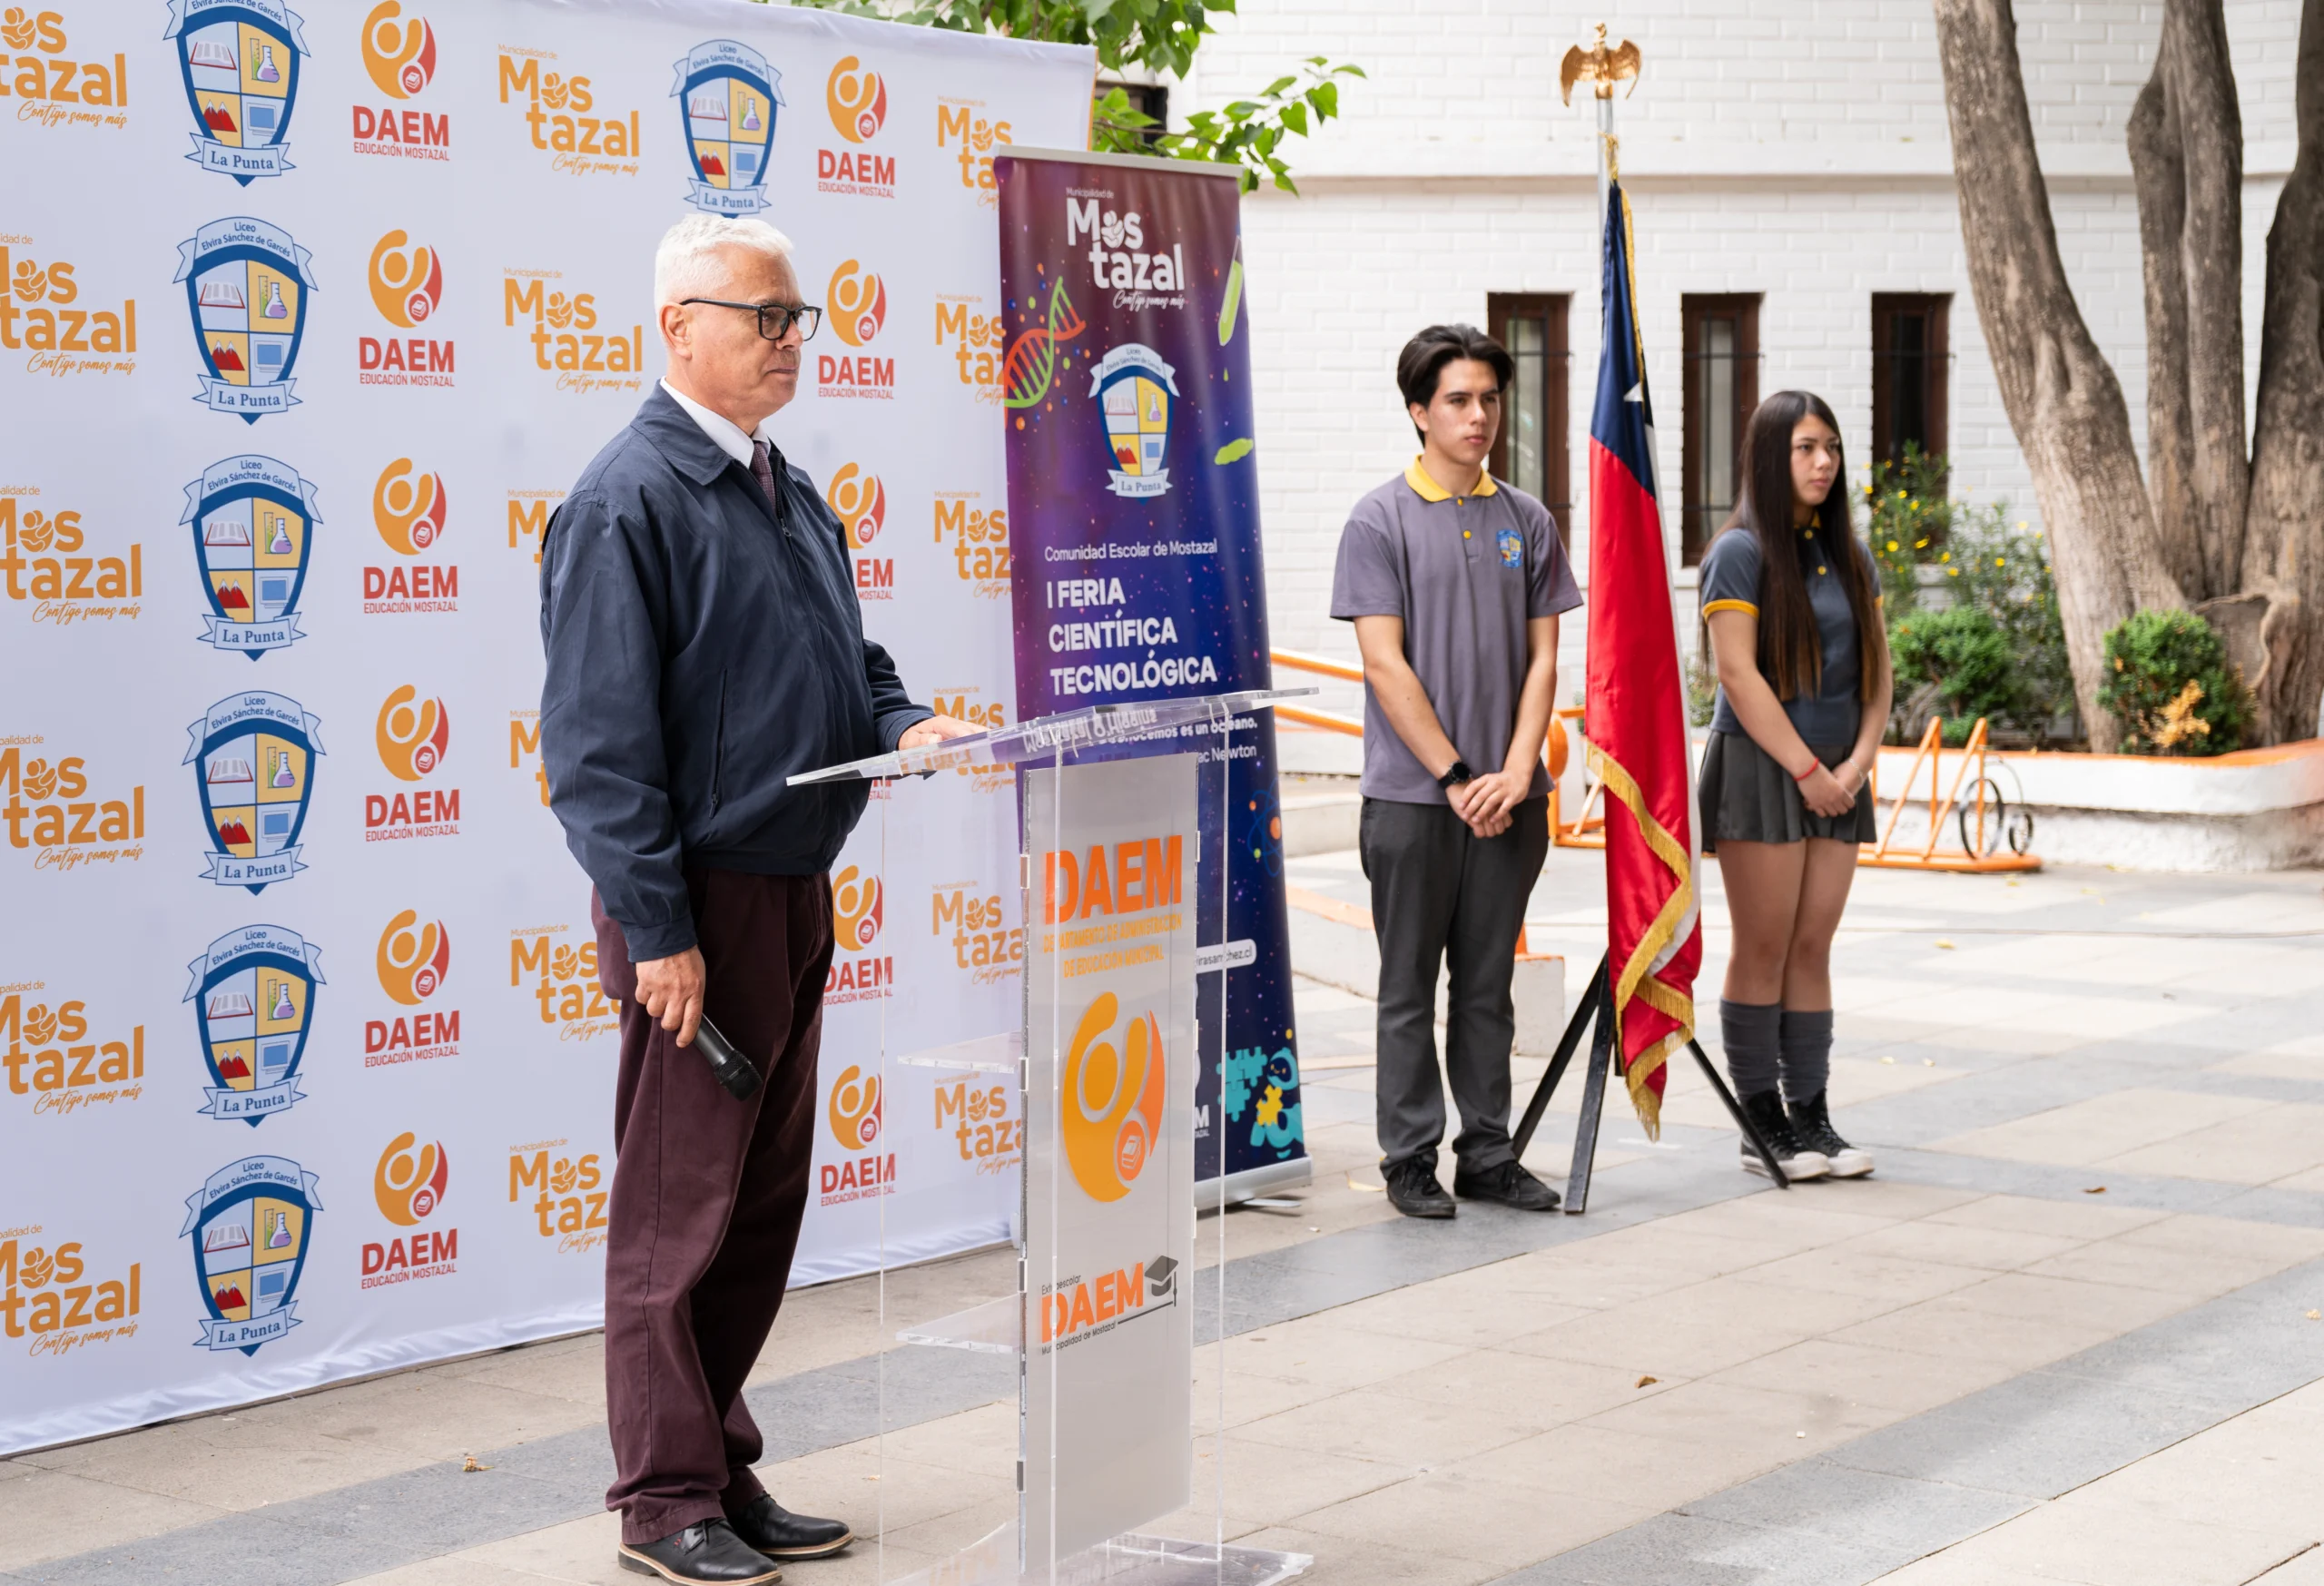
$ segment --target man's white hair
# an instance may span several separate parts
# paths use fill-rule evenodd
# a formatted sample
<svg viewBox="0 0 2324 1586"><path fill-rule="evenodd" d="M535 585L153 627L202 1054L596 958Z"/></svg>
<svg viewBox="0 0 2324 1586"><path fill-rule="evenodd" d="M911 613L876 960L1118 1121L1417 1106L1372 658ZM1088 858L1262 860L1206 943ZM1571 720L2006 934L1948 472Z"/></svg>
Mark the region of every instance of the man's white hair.
<svg viewBox="0 0 2324 1586"><path fill-rule="evenodd" d="M737 247L773 258L787 259L793 250L791 241L777 229L759 219L694 214L675 223L662 238L655 257L655 301L656 309L692 297L716 296L726 291L729 269L717 254L720 248Z"/></svg>

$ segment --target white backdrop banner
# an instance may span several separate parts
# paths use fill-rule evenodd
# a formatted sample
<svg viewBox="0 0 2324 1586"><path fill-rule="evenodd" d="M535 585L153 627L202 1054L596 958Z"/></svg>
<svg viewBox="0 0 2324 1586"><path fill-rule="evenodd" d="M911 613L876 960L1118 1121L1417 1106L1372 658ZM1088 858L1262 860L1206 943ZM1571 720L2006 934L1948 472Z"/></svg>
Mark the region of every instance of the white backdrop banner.
<svg viewBox="0 0 2324 1586"><path fill-rule="evenodd" d="M1087 133L1090 54L719 0L63 0L0 15L0 393L9 440L0 458L0 1453L593 1325L599 1319L616 1036L597 981L586 883L545 804L537 724L539 534L567 483L634 413L663 364L650 308L651 252L663 230L690 211L766 217L793 235L804 292L829 310L781 437L846 521L868 630L891 648L916 698L996 724L1012 694L993 151L1011 143L1078 146ZM933 1069L903 1069L881 1095L877 1056L1016 1028L1022 964L1012 778L960 773L920 791L911 830L868 819L833 872L839 944L827 994L815 1174L794 1283L1004 1237L1019 1140ZM898 1130L958 1146L897 1172Z"/></svg>

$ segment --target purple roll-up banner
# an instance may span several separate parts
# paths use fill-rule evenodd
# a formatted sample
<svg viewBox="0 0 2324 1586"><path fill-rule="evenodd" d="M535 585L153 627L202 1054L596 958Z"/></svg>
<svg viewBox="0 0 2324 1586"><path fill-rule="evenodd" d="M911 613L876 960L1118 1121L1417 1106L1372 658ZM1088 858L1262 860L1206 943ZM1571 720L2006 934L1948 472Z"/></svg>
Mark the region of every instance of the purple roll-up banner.
<svg viewBox="0 0 2324 1586"><path fill-rule="evenodd" d="M1006 353L1003 369L1018 719L1097 704L1203 695L1272 686L1236 173L1229 167L1112 155L1016 151L997 157ZM1307 1179L1294 1013L1273 715L1262 711L1253 727L1233 733L1222 764L1212 736L1203 752L1197 939L1228 963L1223 1049L1216 980L1201 976L1199 1051L1226 1056L1200 1065L1196 1092L1197 1180L1226 1175L1230 1195Z"/></svg>

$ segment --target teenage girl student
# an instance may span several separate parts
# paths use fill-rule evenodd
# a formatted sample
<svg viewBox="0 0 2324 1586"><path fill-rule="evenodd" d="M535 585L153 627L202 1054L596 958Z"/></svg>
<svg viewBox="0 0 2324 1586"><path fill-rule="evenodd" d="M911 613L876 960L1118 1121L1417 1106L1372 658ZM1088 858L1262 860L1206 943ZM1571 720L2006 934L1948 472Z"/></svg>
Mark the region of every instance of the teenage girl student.
<svg viewBox="0 0 2324 1586"><path fill-rule="evenodd" d="M1807 392L1782 391L1763 401L1750 419L1742 452L1742 500L1701 563L1699 590L1719 687L1699 786L1704 851L1718 859L1734 934L1719 1008L1725 1052L1737 1095L1790 1177L1859 1177L1872 1172L1872 1158L1833 1130L1826 1096L1833 1025L1829 955L1856 864L1857 844L1876 837L1868 779L1890 710L1892 681L1871 557L1852 529L1838 425L1826 402ZM1747 1144L1742 1166L1765 1171Z"/></svg>

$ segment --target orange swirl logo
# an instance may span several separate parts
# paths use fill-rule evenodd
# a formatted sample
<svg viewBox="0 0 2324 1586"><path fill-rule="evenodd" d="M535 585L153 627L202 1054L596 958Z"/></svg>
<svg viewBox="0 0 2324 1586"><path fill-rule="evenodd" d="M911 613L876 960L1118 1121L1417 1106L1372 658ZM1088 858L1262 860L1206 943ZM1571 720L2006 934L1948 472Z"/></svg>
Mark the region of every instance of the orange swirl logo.
<svg viewBox="0 0 2324 1586"><path fill-rule="evenodd" d="M439 767L448 748L448 713L438 699L419 700L414 685L403 685L392 691L383 703L375 724L375 742L381 762L391 774L406 782L418 782Z"/></svg>
<svg viewBox="0 0 2324 1586"><path fill-rule="evenodd" d="M440 1141L417 1147L416 1136L408 1130L396 1136L384 1149L375 1167L374 1194L379 1209L389 1221L402 1226L412 1226L434 1212L442 1202L448 1180L448 1157Z"/></svg>
<svg viewBox="0 0 2324 1586"><path fill-rule="evenodd" d="M1120 1053L1109 1039L1120 1008L1114 992L1100 993L1080 1020L1068 1049L1065 1075L1062 1132L1068 1162L1077 1183L1096 1201L1111 1202L1126 1196L1157 1145L1165 1095L1166 1062L1157 1022L1150 1011L1132 1018Z"/></svg>
<svg viewBox="0 0 2324 1586"><path fill-rule="evenodd" d="M851 1064L836 1079L828 1101L827 1114L834 1138L848 1152L861 1151L871 1148L881 1131L881 1087L877 1076L863 1076L856 1066Z"/></svg>
<svg viewBox="0 0 2324 1586"><path fill-rule="evenodd" d="M448 932L439 921L419 925L416 911L405 909L391 919L379 939L375 964L381 987L393 1000L407 1006L417 1006L440 989L448 974L449 958Z"/></svg>
<svg viewBox="0 0 2324 1586"><path fill-rule="evenodd" d="M865 951L878 933L882 923L882 894L880 880L875 876L860 876L857 867L851 865L832 879L832 897L835 938L840 948L849 951Z"/></svg>
<svg viewBox="0 0 2324 1586"><path fill-rule="evenodd" d="M387 232L377 241L370 256L368 274L370 295L380 314L392 324L405 329L416 328L434 316L443 292L443 275L437 252L424 244L410 244L408 234L399 229Z"/></svg>
<svg viewBox="0 0 2324 1586"><path fill-rule="evenodd" d="M883 323L886 306L885 290L879 275L862 271L858 261L852 259L843 261L832 275L826 298L832 329L848 346L862 347L874 339Z"/></svg>
<svg viewBox="0 0 2324 1586"><path fill-rule="evenodd" d="M862 143L875 135L883 123L888 103L884 83L876 73L861 67L859 58L849 54L836 63L827 82L827 108L833 128L851 143Z"/></svg>
<svg viewBox="0 0 2324 1586"><path fill-rule="evenodd" d="M852 462L835 472L826 493L826 500L843 525L849 547L859 551L867 547L883 526L886 502L882 484L877 476L862 472Z"/></svg>
<svg viewBox="0 0 2324 1586"><path fill-rule="evenodd" d="M413 459L399 457L386 467L376 481L372 507L376 529L391 550L411 557L431 547L444 531L448 509L446 493L439 473L415 474Z"/></svg>
<svg viewBox="0 0 2324 1586"><path fill-rule="evenodd" d="M416 15L400 24L396 20L402 13L398 0L383 0L365 17L360 40L361 55L369 76L381 91L397 99L407 99L422 91L432 78L436 66L436 40L427 20Z"/></svg>

